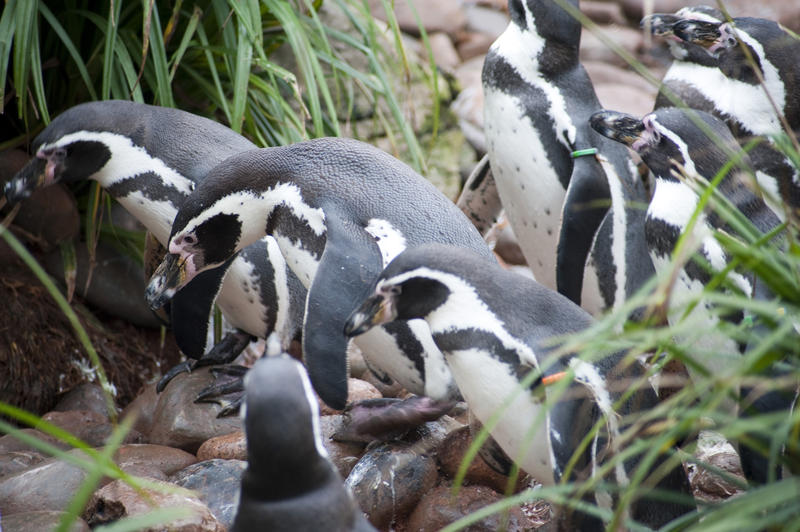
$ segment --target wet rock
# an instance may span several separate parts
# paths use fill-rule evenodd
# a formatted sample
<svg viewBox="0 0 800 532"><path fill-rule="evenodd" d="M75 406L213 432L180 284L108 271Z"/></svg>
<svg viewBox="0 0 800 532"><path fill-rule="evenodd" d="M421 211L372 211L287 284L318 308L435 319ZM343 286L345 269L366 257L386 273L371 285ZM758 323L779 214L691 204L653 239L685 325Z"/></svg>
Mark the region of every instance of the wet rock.
<svg viewBox="0 0 800 532"><path fill-rule="evenodd" d="M84 519L93 527L127 517L141 516L158 509L170 508L183 509L188 515L169 521L169 523L143 529L143 531L152 532L163 530L167 527L170 531L189 532L222 532L226 529L214 516L206 505L202 503L196 495L189 491L164 482L152 481L163 490L157 490L149 486L143 489L144 493L139 492L121 480L117 480L96 491L93 495L83 515Z"/></svg>
<svg viewBox="0 0 800 532"><path fill-rule="evenodd" d="M452 479L456 476L466 453L473 441L469 426L452 431L438 448L436 458L442 473ZM509 485L509 477L499 473L489 466L479 453L468 467L464 480L466 484L473 484L487 486L499 492L504 493ZM513 491L519 491L527 486L526 476L522 473L517 481Z"/></svg>
<svg viewBox="0 0 800 532"><path fill-rule="evenodd" d="M179 449L159 445L145 444L122 445L114 454L114 461L125 471L134 475L162 479L196 462L197 458L193 455Z"/></svg>
<svg viewBox="0 0 800 532"><path fill-rule="evenodd" d="M359 506L368 516L370 522L378 528L386 528L410 511L430 488L434 486L438 477L435 461L427 455L414 452L406 443L388 443L379 445L370 450L360 459L347 478L345 483L351 490Z"/></svg>
<svg viewBox="0 0 800 532"><path fill-rule="evenodd" d="M414 7L424 28L427 33L443 32L453 36L466 25L467 21L459 0L439 0L435 2L427 0L413 0ZM420 36L419 28L413 11L406 2L394 2L394 13L400 28L404 32L414 36ZM369 0L370 12L378 18L385 20L386 17L382 2L378 0Z"/></svg>
<svg viewBox="0 0 800 532"><path fill-rule="evenodd" d="M429 35L429 41L434 60L437 66L447 71L451 71L460 63L461 59L452 41L448 35L444 33L437 32Z"/></svg>
<svg viewBox="0 0 800 532"><path fill-rule="evenodd" d="M43 249L51 249L61 243L73 239L79 234L80 220L76 202L73 196L63 185L58 184L53 186L38 189L27 199L22 202L13 224L20 227L33 237Z"/></svg>
<svg viewBox="0 0 800 532"><path fill-rule="evenodd" d="M428 492L410 516L408 522L408 530L413 530L419 532L437 531L461 518L498 501L502 498L500 494L484 486L462 486L454 499L450 484L439 486ZM508 515L505 530L510 532L531 530L542 523L537 523L523 513L519 507L512 507ZM505 517L501 512L487 517L463 530L476 532L490 530L501 530Z"/></svg>
<svg viewBox="0 0 800 532"><path fill-rule="evenodd" d="M30 450L14 451L3 454L0 454L0 479L26 469L41 462L46 459L46 456L38 452Z"/></svg>
<svg viewBox="0 0 800 532"><path fill-rule="evenodd" d="M367 381L354 378L348 378L348 394L347 403L350 404L370 399L382 398L383 396L376 386ZM326 405L322 400L319 400L320 414L322 416L341 413L335 410Z"/></svg>
<svg viewBox="0 0 800 532"><path fill-rule="evenodd" d="M91 267L88 251L85 244L81 243L75 245L76 271L75 290L91 305L113 316L118 317L138 326L158 328L161 324L151 311L145 301L142 287L146 284L142 268L132 259L118 252L111 246L99 243L96 249L95 263L91 272L90 285L86 286L87 277ZM54 251L46 256L44 266L51 275L64 282L64 270L63 261L60 251Z"/></svg>
<svg viewBox="0 0 800 532"><path fill-rule="evenodd" d="M179 471L170 477L170 482L187 489L197 492L200 500L206 504L218 521L227 528L231 528L238 507L242 475L247 466L247 461L237 460L212 459L193 464Z"/></svg>
<svg viewBox="0 0 800 532"><path fill-rule="evenodd" d="M216 417L222 406L211 403L193 403L198 393L213 381L207 367L188 374L182 374L173 379L163 392L158 397L149 434L145 434L149 442L157 444L180 448L192 453L196 452L202 443L213 437L230 433L242 429L242 421L239 416Z"/></svg>
<svg viewBox="0 0 800 532"><path fill-rule="evenodd" d="M73 388L64 394L53 409L55 411L86 410L94 412L108 418L108 411L106 404L105 396L100 385L95 383L83 383Z"/></svg>
<svg viewBox="0 0 800 532"><path fill-rule="evenodd" d="M214 459L216 458L230 460L247 460L247 452L246 439L243 431L237 431L229 434L215 437L208 440L201 445L197 452L197 458L201 461Z"/></svg>
<svg viewBox="0 0 800 532"><path fill-rule="evenodd" d="M64 512L46 511L33 511L29 512L10 514L3 514L1 524L3 532L39 532L49 530L55 530L65 514ZM81 518L75 517L72 525L67 529L71 532L89 532L90 529L87 523Z"/></svg>
<svg viewBox="0 0 800 532"><path fill-rule="evenodd" d="M342 428L343 415L329 415L320 418L320 428L322 435L322 441L331 461L337 469L342 478L346 478L350 473L364 452L364 445L359 443L333 441L332 435Z"/></svg>
<svg viewBox="0 0 800 532"><path fill-rule="evenodd" d="M45 510L50 511L63 511L87 476L86 472L79 467L54 458L50 458L28 469L4 478L0 482L0 507L4 515L21 512L28 512ZM84 451L73 450L69 454L74 454L86 459Z"/></svg>

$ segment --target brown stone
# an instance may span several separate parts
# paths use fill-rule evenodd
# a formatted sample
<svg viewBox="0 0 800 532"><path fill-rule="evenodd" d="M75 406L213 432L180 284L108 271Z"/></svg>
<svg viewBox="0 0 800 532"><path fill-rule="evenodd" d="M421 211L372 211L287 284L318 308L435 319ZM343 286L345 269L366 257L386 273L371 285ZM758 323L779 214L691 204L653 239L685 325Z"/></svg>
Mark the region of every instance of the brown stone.
<svg viewBox="0 0 800 532"><path fill-rule="evenodd" d="M144 493L139 492L120 479L108 484L94 493L83 515L84 519L93 527L127 517L141 516L151 512L155 509L171 508L187 510L190 514L152 527L142 529L143 531L154 532L167 528L171 531L182 532L223 532L226 528L220 524L208 508L192 492L165 482L151 481L163 489L157 490L150 486L143 488Z"/></svg>
<svg viewBox="0 0 800 532"><path fill-rule="evenodd" d="M25 450L21 451L14 451L3 454L0 454L0 479L29 468L45 460L46 456L38 452L30 450Z"/></svg>
<svg viewBox="0 0 800 532"><path fill-rule="evenodd" d="M480 56L485 56L493 42L496 40L493 36L485 33L472 31L466 31L459 34L457 47L458 55L465 61Z"/></svg>
<svg viewBox="0 0 800 532"><path fill-rule="evenodd" d="M465 516L502 499L500 494L485 486L462 486L454 498L451 485L447 484L439 486L428 492L410 516L408 522L408 530L413 530L417 532L430 532L437 531ZM542 523L536 522L521 511L519 507L512 507L509 512L505 530L510 532L531 530ZM475 531L500 530L505 518L502 512L489 516L462 530Z"/></svg>
<svg viewBox="0 0 800 532"><path fill-rule="evenodd" d="M7 435L0 437L0 455L11 452L30 451L36 449L22 440L11 434ZM71 448L70 446L62 441L36 429L26 428L19 431L21 434L36 438L63 450Z"/></svg>
<svg viewBox="0 0 800 532"><path fill-rule="evenodd" d="M342 425L342 415L329 415L320 418L320 426L323 444L329 455L329 457L343 478L347 477L364 452L364 445L357 443L334 441L331 436L340 429Z"/></svg>
<svg viewBox="0 0 800 532"><path fill-rule="evenodd" d="M354 378L348 378L348 394L347 403L350 404L365 400L381 398L383 396L376 386L368 381ZM318 398L320 410L320 415L324 416L341 413L342 412L331 408Z"/></svg>
<svg viewBox="0 0 800 532"><path fill-rule="evenodd" d="M60 243L73 239L78 235L80 227L80 219L75 199L70 191L61 184L38 189L27 199L21 203L21 208L12 222L37 239L39 244L46 249L52 248Z"/></svg>
<svg viewBox="0 0 800 532"><path fill-rule="evenodd" d="M95 383L83 383L73 388L62 396L56 405L52 410L57 411L84 410L95 412L107 418L109 414L106 404L105 396L101 386Z"/></svg>
<svg viewBox="0 0 800 532"><path fill-rule="evenodd" d="M450 37L444 33L438 32L429 35L429 42L434 60L437 66L447 71L451 71L462 61Z"/></svg>
<svg viewBox="0 0 800 532"><path fill-rule="evenodd" d="M467 21L463 11L460 0L411 0L422 24L427 33L442 32L447 33L452 36L466 25ZM416 36L420 35L418 23L413 11L406 1L401 2L394 2L394 13L400 28L403 32ZM381 0L369 0L370 11L376 17L383 20L387 18Z"/></svg>
<svg viewBox="0 0 800 532"><path fill-rule="evenodd" d="M229 434L212 438L203 443L197 451L197 458L201 461L217 458L226 459L247 460L247 450L246 439L243 431L237 431Z"/></svg>
<svg viewBox="0 0 800 532"><path fill-rule="evenodd" d="M92 447L100 446L104 444L106 438L111 434L111 425L106 416L90 410L70 410L68 411L55 411L49 412L42 416L42 420L58 427L72 434Z"/></svg>
<svg viewBox="0 0 800 532"><path fill-rule="evenodd" d="M628 63L618 55L592 31L584 29L581 36L580 57L581 61L598 61L624 67ZM635 57L644 47L643 35L640 30L618 25L605 25L598 28L602 35Z"/></svg>
<svg viewBox="0 0 800 532"><path fill-rule="evenodd" d="M124 470L131 473L138 469L145 468L157 470L167 476L196 462L197 458L193 455L180 449L158 445L148 444L130 444L121 446L114 455L114 461Z"/></svg>
<svg viewBox="0 0 800 532"><path fill-rule="evenodd" d="M3 532L38 532L50 530L55 530L66 512L44 511L33 511L29 512L10 514L3 514L1 524ZM71 532L89 532L90 528L84 520L78 517L72 517L72 525L67 529Z"/></svg>
<svg viewBox="0 0 800 532"><path fill-rule="evenodd" d="M158 401L159 395L156 391L156 383L154 382L144 386L139 392L135 399L124 408L120 415L120 420L132 415L135 416L134 420L133 429L138 431L143 434L149 434L152 426L153 417Z"/></svg>
<svg viewBox="0 0 800 532"><path fill-rule="evenodd" d="M617 3L605 1L587 0L580 1L580 8L581 12L597 24L609 24L626 25L627 21L620 5Z"/></svg>

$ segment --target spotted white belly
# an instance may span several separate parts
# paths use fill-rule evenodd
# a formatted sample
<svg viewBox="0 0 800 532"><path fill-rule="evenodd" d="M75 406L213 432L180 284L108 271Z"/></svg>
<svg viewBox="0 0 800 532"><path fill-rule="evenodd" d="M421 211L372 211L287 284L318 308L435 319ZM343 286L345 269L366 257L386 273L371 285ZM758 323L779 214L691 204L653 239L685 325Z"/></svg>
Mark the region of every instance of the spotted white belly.
<svg viewBox="0 0 800 532"><path fill-rule="evenodd" d="M556 289L555 265L562 207L566 192L550 162L537 132L523 115L523 105L517 98L490 88L485 91L484 112L486 117L485 124L488 151L500 198L523 253L537 281L552 289Z"/></svg>

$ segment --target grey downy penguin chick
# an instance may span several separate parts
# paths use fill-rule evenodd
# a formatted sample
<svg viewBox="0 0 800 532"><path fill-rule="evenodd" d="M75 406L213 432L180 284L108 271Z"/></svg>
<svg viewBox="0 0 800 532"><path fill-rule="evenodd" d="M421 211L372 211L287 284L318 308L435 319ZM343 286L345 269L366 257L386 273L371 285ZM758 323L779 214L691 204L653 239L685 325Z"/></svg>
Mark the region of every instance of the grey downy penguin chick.
<svg viewBox="0 0 800 532"><path fill-rule="evenodd" d="M506 408L490 434L511 459L546 487L565 480L576 481L589 479L605 461L619 451L619 436L626 428L620 420L638 410L646 410L657 404L657 398L640 364L617 353L589 362L572 353L560 353L553 340L585 329L594 323L590 315L566 298L532 280L496 266L486 267L471 250L438 244L427 244L399 254L382 273L373 291L347 321L347 334L358 334L371 327L397 319L422 318L429 324L434 340L444 354L460 390L474 415L485 425L502 408ZM694 508L684 470L679 465L663 477L657 486L686 496L687 505L644 497L633 505L630 518L656 529ZM563 530L602 530L604 525L598 518L576 511L557 518ZM580 454L570 478L562 479L567 465L591 428L600 418L605 418L604 426ZM623 488L628 483L638 460L631 458L613 469L606 480ZM609 493L598 491L587 497L588 502L607 508L613 503ZM572 380L562 395L555 392L555 382L566 379ZM620 401L621 395L635 386L636 390L628 400Z"/></svg>

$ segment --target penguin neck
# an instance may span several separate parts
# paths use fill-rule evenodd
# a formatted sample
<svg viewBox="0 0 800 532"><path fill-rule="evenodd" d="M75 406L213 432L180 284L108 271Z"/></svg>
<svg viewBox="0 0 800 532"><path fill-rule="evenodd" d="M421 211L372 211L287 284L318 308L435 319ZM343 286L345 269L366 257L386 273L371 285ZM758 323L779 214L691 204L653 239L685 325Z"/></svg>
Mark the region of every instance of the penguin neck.
<svg viewBox="0 0 800 532"><path fill-rule="evenodd" d="M168 166L160 159L151 155L143 148L134 144L132 140L124 135L108 132L79 131L61 138L60 142L70 142L76 140L88 140L104 143L112 154L104 166L88 178L96 181L129 212L141 222L162 244L166 245L174 218L181 203L194 190L194 182Z"/></svg>

